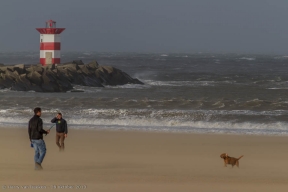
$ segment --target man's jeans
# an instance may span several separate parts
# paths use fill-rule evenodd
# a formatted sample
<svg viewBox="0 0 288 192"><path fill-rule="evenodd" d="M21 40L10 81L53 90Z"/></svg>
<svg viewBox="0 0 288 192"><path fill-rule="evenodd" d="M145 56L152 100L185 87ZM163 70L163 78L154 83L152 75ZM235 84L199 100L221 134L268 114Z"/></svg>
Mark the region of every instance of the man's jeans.
<svg viewBox="0 0 288 192"><path fill-rule="evenodd" d="M44 140L40 139L38 140L31 140L34 148L35 149L35 153L34 160L35 162L41 164L45 156L46 152L46 146Z"/></svg>

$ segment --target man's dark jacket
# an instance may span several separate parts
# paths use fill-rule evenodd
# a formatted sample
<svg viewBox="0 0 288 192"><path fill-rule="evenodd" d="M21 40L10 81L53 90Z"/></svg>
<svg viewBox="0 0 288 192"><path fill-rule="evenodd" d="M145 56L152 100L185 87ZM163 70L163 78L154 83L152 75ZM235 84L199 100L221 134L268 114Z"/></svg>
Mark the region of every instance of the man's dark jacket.
<svg viewBox="0 0 288 192"><path fill-rule="evenodd" d="M57 119L55 116L51 121L52 123L56 123L56 132L60 133L64 133L67 134L68 132L67 123L65 119L61 118L62 119Z"/></svg>
<svg viewBox="0 0 288 192"><path fill-rule="evenodd" d="M43 122L41 118L39 116L35 115L30 119L28 127L29 138L31 142L31 140L36 140L43 139L43 134L47 134L47 130L46 132L43 128Z"/></svg>

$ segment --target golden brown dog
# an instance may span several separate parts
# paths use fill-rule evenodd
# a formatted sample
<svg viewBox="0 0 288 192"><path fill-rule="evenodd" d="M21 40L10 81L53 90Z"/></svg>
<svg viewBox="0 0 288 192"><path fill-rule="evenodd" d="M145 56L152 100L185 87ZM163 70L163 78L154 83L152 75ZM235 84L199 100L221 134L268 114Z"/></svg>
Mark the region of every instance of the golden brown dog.
<svg viewBox="0 0 288 192"><path fill-rule="evenodd" d="M235 166L239 167L239 159L243 157L243 155L238 158L236 158L228 156L228 154L226 153L224 153L219 156L224 159L224 166L227 167L227 164L231 164L233 169L234 165L237 165Z"/></svg>

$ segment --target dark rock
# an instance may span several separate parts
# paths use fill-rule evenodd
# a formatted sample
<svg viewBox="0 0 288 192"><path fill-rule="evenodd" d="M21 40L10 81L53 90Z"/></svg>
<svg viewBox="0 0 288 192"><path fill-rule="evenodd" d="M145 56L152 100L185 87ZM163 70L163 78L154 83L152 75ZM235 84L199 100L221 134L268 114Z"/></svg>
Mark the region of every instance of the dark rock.
<svg viewBox="0 0 288 192"><path fill-rule="evenodd" d="M79 66L75 64L67 64L60 67L57 67L57 70L61 72L63 75L67 77L68 81L74 84L79 84L79 85L81 84L81 80L82 78L80 77L78 72L76 71L80 70Z"/></svg>
<svg viewBox="0 0 288 192"><path fill-rule="evenodd" d="M33 66L26 68L27 73L28 72L32 72L35 71L42 75L43 71L44 71L44 67L43 67L40 65L33 65Z"/></svg>
<svg viewBox="0 0 288 192"><path fill-rule="evenodd" d="M76 71L80 69L78 65L76 64L71 63L67 64L64 64L56 67L59 68L68 69L72 71Z"/></svg>
<svg viewBox="0 0 288 192"><path fill-rule="evenodd" d="M98 65L97 60L96 62L95 60L91 62L86 65L87 68L91 70L95 70L99 67L99 63Z"/></svg>
<svg viewBox="0 0 288 192"><path fill-rule="evenodd" d="M115 86L116 85L122 85L130 83L135 84L143 84L142 82L137 79L134 79L130 77L127 73L121 71L121 70L114 68L110 66L100 66L96 71L97 76L99 76L104 84L107 85Z"/></svg>
<svg viewBox="0 0 288 192"><path fill-rule="evenodd" d="M124 72L116 68L108 66L99 66L96 60L91 62L86 65L80 60L73 60L75 61L66 64L50 65L43 66L39 65L23 65L23 64L12 66L0 66L0 89L7 88L11 88L12 90L27 91L32 90L38 92L64 92L73 90L73 84L87 86L100 87L104 87L104 85L121 85L129 83L138 84L144 84L137 79L134 79Z"/></svg>
<svg viewBox="0 0 288 192"><path fill-rule="evenodd" d="M16 80L17 79L19 75L17 71L12 71L7 68L7 70L5 72L5 76L6 76L14 80ZM10 69L12 69L11 67Z"/></svg>
<svg viewBox="0 0 288 192"><path fill-rule="evenodd" d="M40 75L37 71L33 71L29 73L28 73L26 77L30 82L41 87L42 81L42 75Z"/></svg>
<svg viewBox="0 0 288 192"><path fill-rule="evenodd" d="M9 72L14 72L15 71L14 66L5 66L7 67L7 70L11 71Z"/></svg>
<svg viewBox="0 0 288 192"><path fill-rule="evenodd" d="M0 73L5 73L7 69L8 68L4 66L0 66Z"/></svg>
<svg viewBox="0 0 288 192"><path fill-rule="evenodd" d="M55 77L52 73L46 70L45 70L42 75L41 78L42 78L42 82L41 87L44 92L61 92L60 88L58 84L57 80L55 81L56 78Z"/></svg>
<svg viewBox="0 0 288 192"><path fill-rule="evenodd" d="M64 90L71 90L73 87L71 83L71 81L68 76L65 70L61 69L63 70L60 69L59 71L58 67L55 71L55 73L56 73L59 84L62 88ZM72 76L71 79L73 78Z"/></svg>
<svg viewBox="0 0 288 192"><path fill-rule="evenodd" d="M0 89L5 89L6 88L5 84L5 80L3 78L1 73L0 75Z"/></svg>
<svg viewBox="0 0 288 192"><path fill-rule="evenodd" d="M25 65L23 64L19 64L14 66L14 70L18 72L18 74L22 75L20 74L26 74L26 72Z"/></svg>
<svg viewBox="0 0 288 192"><path fill-rule="evenodd" d="M31 90L31 82L26 78L26 74L23 74L19 76L18 77L13 85L12 84L11 90L23 91L27 91Z"/></svg>
<svg viewBox="0 0 288 192"><path fill-rule="evenodd" d="M73 60L72 63L74 64L81 65L85 65L82 60Z"/></svg>
<svg viewBox="0 0 288 192"><path fill-rule="evenodd" d="M93 74L91 70L88 69L86 65L81 65L79 66L80 70L79 68L78 73L81 73L87 76L91 76Z"/></svg>
<svg viewBox="0 0 288 192"><path fill-rule="evenodd" d="M62 76L62 81L60 80L58 74L57 76L57 71L56 73L53 71L49 69L47 69L43 72L42 79L43 83L42 84L42 89L46 92L65 92L69 90L73 89L73 87L71 83Z"/></svg>
<svg viewBox="0 0 288 192"><path fill-rule="evenodd" d="M13 78L8 75L1 73L0 76L1 81L0 79L0 81L1 87L6 88L11 88L15 81Z"/></svg>
<svg viewBox="0 0 288 192"><path fill-rule="evenodd" d="M42 67L45 69L43 70L47 69L45 70L50 69L54 69L55 67L55 65L53 64L48 64Z"/></svg>

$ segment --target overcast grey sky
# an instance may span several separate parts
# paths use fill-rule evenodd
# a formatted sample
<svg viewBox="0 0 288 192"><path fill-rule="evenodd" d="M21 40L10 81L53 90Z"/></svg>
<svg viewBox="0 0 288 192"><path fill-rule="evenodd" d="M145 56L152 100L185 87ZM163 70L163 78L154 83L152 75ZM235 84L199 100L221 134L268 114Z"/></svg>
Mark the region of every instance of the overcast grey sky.
<svg viewBox="0 0 288 192"><path fill-rule="evenodd" d="M259 53L288 54L288 0L282 0L181 0L44 0L1 0L0 5L0 51L39 51L39 34L34 28L45 26L45 21L51 19L57 21L57 27L65 27L66 29L61 35L62 51L131 52L183 52L187 53L202 52L225 53Z"/></svg>

